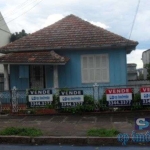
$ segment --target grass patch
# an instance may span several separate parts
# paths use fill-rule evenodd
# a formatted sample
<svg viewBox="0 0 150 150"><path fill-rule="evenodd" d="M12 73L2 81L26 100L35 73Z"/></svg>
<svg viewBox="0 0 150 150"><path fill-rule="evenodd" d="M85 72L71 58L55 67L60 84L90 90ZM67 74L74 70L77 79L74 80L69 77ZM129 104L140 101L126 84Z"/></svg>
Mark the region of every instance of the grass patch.
<svg viewBox="0 0 150 150"><path fill-rule="evenodd" d="M22 128L12 127L8 127L0 131L0 135L12 135L27 136L33 136L31 137L36 136L41 136L42 134L41 130L33 128Z"/></svg>
<svg viewBox="0 0 150 150"><path fill-rule="evenodd" d="M90 136L106 137L113 137L117 136L120 132L115 129L107 129L103 128L101 129L91 129L87 131L87 135Z"/></svg>

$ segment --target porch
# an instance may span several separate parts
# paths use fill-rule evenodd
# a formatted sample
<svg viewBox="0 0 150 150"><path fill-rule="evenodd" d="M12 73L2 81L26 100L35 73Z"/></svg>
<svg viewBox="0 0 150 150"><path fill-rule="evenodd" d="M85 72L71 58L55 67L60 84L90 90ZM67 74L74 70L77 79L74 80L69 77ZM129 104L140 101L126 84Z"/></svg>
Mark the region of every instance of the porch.
<svg viewBox="0 0 150 150"><path fill-rule="evenodd" d="M15 53L7 54L1 57L0 56L0 61L4 66L4 90L9 90L9 88L13 88L14 86L21 90L32 88L36 89L51 88L58 88L59 86L58 73L58 66L62 65L61 66L66 64L69 60L69 58L62 56L59 55L53 51L36 51L32 52L19 52ZM8 75L9 73L9 67L10 69L10 81Z"/></svg>

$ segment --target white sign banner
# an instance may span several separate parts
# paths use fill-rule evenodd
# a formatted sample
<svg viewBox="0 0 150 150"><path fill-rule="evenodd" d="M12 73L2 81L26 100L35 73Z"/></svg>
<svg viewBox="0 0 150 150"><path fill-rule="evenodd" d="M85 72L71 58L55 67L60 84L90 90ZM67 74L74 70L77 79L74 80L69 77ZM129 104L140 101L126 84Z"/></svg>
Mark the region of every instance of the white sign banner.
<svg viewBox="0 0 150 150"><path fill-rule="evenodd" d="M107 101L118 100L132 100L132 93L126 93L122 94L107 94Z"/></svg>
<svg viewBox="0 0 150 150"><path fill-rule="evenodd" d="M53 96L51 95L29 95L28 98L29 98L29 102L40 101L52 101L53 100Z"/></svg>
<svg viewBox="0 0 150 150"><path fill-rule="evenodd" d="M84 96L82 95L66 95L64 96L60 96L60 102L83 102L84 100Z"/></svg>
<svg viewBox="0 0 150 150"><path fill-rule="evenodd" d="M150 93L146 93L148 92L144 93L141 93L141 99L150 99Z"/></svg>

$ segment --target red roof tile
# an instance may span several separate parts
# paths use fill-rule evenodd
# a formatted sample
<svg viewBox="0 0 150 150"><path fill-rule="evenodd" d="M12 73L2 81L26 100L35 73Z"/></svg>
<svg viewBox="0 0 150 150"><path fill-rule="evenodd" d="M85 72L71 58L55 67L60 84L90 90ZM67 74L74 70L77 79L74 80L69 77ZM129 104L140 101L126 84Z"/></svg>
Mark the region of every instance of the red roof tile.
<svg viewBox="0 0 150 150"><path fill-rule="evenodd" d="M13 63L18 64L16 63L21 64L29 64L27 63L33 64L31 63L36 64L54 64L58 63L60 64L64 64L70 59L66 57L64 57L59 55L53 51L41 51L35 52L36 51L32 52L23 52L11 53L4 55L0 57L0 63L11 63L9 64Z"/></svg>
<svg viewBox="0 0 150 150"><path fill-rule="evenodd" d="M90 23L79 18L73 15L69 15L61 20L45 28L27 36L20 39L1 48L0 47L0 52L1 52L5 53L14 51L39 50L47 49L48 50L53 49L57 49L78 48L98 48L109 47L113 45L121 47L124 46L132 46L134 47L139 43L134 41L123 38L123 37L108 31L104 29L91 24Z"/></svg>

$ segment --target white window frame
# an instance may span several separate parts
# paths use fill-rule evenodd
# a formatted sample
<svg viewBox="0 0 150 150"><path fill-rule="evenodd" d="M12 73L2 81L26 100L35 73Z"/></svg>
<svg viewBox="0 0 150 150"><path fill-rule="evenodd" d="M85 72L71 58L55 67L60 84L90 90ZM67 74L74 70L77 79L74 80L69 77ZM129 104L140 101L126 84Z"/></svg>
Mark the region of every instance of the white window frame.
<svg viewBox="0 0 150 150"><path fill-rule="evenodd" d="M84 83L106 83L110 82L109 71L109 55L107 54L98 54L92 55L94 54L89 54L87 55L81 55L81 74L82 80L81 78L83 84ZM96 78L95 74L96 70L96 56L101 56L99 57L106 56L107 58L107 68L106 66L107 72L107 79L103 79L97 80L95 78ZM94 66L93 70L94 68L94 81L90 80L92 81L90 81L89 77L87 81L84 79L83 70L83 59L85 56L88 60L89 57L94 57ZM89 70L87 71L91 71L89 69L91 68L87 68ZM100 69L102 69L101 67Z"/></svg>

